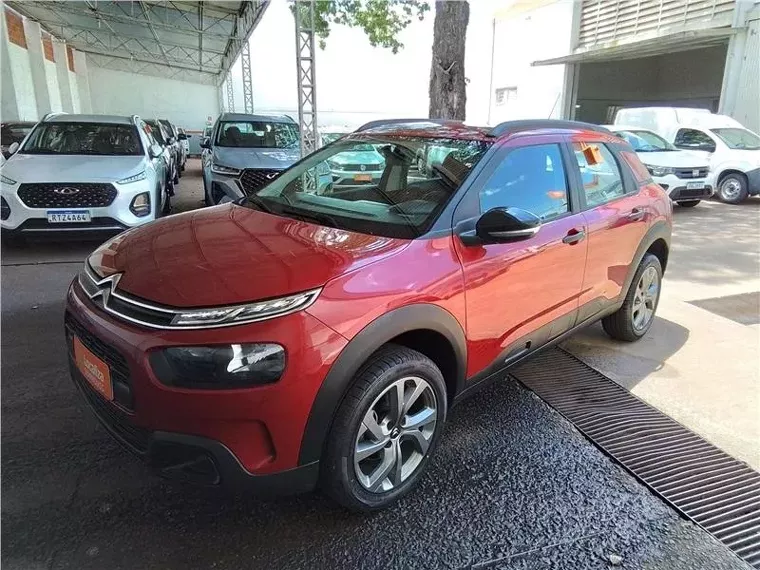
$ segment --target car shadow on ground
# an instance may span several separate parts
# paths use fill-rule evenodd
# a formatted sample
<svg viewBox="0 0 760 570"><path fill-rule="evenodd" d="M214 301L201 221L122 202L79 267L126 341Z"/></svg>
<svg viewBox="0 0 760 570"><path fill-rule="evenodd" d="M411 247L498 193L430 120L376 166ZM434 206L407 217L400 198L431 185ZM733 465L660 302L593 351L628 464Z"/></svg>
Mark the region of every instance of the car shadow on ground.
<svg viewBox="0 0 760 570"><path fill-rule="evenodd" d="M595 367L608 371L615 370L613 379L620 385L629 390L633 389L638 383L654 372L659 372L660 377L667 378L669 366L667 360L684 346L689 337L689 330L679 324L656 316L649 331L642 339L634 343L619 342L610 338L599 323L593 325L581 331L563 343L562 347L585 362L595 362Z"/></svg>

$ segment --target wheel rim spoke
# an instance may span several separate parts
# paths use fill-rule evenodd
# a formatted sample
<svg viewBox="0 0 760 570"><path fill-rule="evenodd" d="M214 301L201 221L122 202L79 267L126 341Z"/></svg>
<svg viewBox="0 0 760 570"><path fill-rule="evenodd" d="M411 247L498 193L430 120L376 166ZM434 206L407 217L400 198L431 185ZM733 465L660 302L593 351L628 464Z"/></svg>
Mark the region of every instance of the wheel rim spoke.
<svg viewBox="0 0 760 570"><path fill-rule="evenodd" d="M387 492L400 485L414 473L426 455L436 432L437 408L435 393L427 381L418 377L404 377L386 387L367 409L358 428L353 456L354 467L357 479L366 490L375 493Z"/></svg>
<svg viewBox="0 0 760 570"><path fill-rule="evenodd" d="M653 317L655 308L659 294L659 276L655 268L650 266L642 274L637 285L636 290L632 304L632 321L633 325L637 330L641 330L649 324Z"/></svg>

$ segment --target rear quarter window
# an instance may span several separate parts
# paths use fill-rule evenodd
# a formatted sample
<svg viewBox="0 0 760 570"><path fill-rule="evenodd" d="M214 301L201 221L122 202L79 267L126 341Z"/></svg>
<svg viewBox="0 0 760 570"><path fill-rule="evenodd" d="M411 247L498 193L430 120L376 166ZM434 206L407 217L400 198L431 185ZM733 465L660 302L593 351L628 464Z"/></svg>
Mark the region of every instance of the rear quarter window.
<svg viewBox="0 0 760 570"><path fill-rule="evenodd" d="M623 150L619 152L620 155L629 167L633 173L635 181L639 184L645 184L651 182L652 178L647 169L638 157L634 151Z"/></svg>

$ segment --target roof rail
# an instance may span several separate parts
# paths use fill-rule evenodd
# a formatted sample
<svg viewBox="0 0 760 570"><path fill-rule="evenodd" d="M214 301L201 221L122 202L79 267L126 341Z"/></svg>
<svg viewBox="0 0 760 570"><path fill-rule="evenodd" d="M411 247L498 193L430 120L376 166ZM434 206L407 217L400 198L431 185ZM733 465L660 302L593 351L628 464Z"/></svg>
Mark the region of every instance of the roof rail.
<svg viewBox="0 0 760 570"><path fill-rule="evenodd" d="M545 119L537 120L519 120L503 122L494 127L488 134L489 136L498 137L508 134L528 130L551 129L578 129L589 130L606 134L613 134L610 130L599 125L578 121Z"/></svg>
<svg viewBox="0 0 760 570"><path fill-rule="evenodd" d="M65 112L49 112L44 115L40 120L40 122L43 122L48 119L57 116L67 114L69 114Z"/></svg>
<svg viewBox="0 0 760 570"><path fill-rule="evenodd" d="M443 126L448 125L463 125L462 121L443 119L413 118L408 119L389 119L372 121L364 124L353 132L361 132L373 128L381 126L399 124L428 123L432 123Z"/></svg>

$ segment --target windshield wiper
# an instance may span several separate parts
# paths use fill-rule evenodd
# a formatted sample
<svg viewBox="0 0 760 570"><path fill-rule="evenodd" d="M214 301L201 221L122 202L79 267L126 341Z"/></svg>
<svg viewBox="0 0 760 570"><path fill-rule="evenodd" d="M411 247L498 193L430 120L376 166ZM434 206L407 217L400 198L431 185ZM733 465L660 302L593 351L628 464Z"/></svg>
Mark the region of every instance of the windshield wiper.
<svg viewBox="0 0 760 570"><path fill-rule="evenodd" d="M244 197L237 201L241 205L246 202L249 202L253 204L263 211L270 214L274 213L270 207L265 204L263 200L254 194L251 194L245 197Z"/></svg>
<svg viewBox="0 0 760 570"><path fill-rule="evenodd" d="M318 224L338 228L340 225L333 217L327 214L316 212L305 212L291 208L282 208L279 213L306 221L316 222Z"/></svg>

